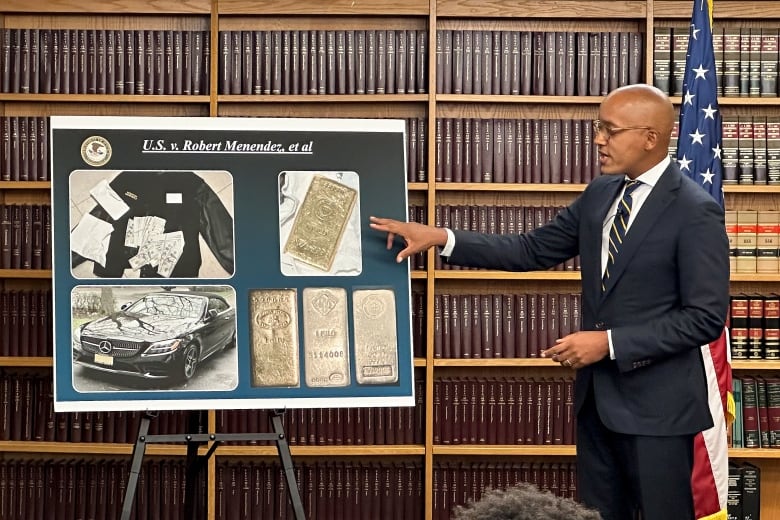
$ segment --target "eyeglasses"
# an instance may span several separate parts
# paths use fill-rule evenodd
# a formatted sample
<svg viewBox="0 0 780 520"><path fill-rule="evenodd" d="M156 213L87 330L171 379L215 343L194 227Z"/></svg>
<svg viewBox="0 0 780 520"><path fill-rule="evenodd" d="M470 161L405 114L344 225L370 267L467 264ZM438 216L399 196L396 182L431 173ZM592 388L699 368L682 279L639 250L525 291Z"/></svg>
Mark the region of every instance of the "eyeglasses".
<svg viewBox="0 0 780 520"><path fill-rule="evenodd" d="M611 139L615 135L623 131L636 130L653 130L653 127L643 126L621 127L612 126L603 122L598 119L592 120L593 132L597 135L601 134L607 140Z"/></svg>

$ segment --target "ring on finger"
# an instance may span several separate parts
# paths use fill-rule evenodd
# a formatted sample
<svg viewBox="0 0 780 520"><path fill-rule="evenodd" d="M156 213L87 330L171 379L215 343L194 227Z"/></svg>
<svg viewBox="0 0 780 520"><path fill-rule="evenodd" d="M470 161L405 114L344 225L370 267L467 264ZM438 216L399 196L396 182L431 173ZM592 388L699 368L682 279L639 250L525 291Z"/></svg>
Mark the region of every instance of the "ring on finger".
<svg viewBox="0 0 780 520"><path fill-rule="evenodd" d="M567 359L563 361L562 364L567 367L571 367L572 365L571 361L568 359Z"/></svg>

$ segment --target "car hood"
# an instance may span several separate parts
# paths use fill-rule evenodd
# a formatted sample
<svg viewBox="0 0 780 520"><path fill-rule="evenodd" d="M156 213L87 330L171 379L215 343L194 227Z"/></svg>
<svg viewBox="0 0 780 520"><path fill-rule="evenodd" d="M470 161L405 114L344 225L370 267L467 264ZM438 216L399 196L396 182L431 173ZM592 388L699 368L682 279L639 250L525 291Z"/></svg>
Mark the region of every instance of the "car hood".
<svg viewBox="0 0 780 520"><path fill-rule="evenodd" d="M82 334L114 338L121 338L139 341L157 341L180 336L196 327L198 320L194 318L178 318L162 316L152 316L123 313L117 313L86 324L82 330Z"/></svg>

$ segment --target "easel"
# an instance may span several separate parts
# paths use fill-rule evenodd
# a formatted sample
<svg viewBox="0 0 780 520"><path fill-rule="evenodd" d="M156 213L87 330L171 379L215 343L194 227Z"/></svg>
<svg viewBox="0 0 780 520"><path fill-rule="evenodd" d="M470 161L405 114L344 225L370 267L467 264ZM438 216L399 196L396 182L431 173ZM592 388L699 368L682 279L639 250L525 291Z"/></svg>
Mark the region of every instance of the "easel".
<svg viewBox="0 0 780 520"><path fill-rule="evenodd" d="M284 432L281 418L284 410L274 410L269 416L274 433L227 433L148 435L150 419L156 417L156 412L145 412L140 422L138 436L134 446L130 471L122 511L121 520L129 520L133 506L136 489L146 446L153 443L178 443L183 442L187 443L185 502L184 518L195 518L195 497L197 486L197 477L220 443L226 441L275 441L285 476L289 496L296 520L304 520L305 516L295 476L288 442ZM205 455L198 455L199 446L212 442Z"/></svg>

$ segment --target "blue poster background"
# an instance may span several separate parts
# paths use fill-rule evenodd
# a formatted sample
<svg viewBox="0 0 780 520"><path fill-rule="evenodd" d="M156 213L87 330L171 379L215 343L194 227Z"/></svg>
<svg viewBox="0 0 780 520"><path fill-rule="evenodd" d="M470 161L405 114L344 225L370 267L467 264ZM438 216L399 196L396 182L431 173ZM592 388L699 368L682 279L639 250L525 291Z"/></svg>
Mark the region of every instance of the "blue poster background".
<svg viewBox="0 0 780 520"><path fill-rule="evenodd" d="M414 405L409 273L408 263L395 264L395 252L386 250L386 237L368 228L369 214L407 220L407 200L404 121L393 120L202 118L51 117L53 273L55 332L55 408L59 411L90 410L256 408ZM235 269L232 278L140 279L75 278L71 269L69 177L74 170L105 170L229 171L233 178ZM238 368L238 384L230 390L138 389L80 392L73 385L71 295L75 286L129 285L230 286L235 290ZM350 386L311 388L305 385L300 296L304 287L344 287L348 295L360 288L391 288L395 294L398 355L398 380L396 384L358 385L355 375L354 346L350 333ZM356 171L360 179L359 204L361 232L362 270L358 276L284 276L280 270L278 176L281 171ZM250 371L249 290L257 288L295 288L298 292L300 363L300 387L252 387ZM224 149L182 150L187 139L193 144L190 148L209 148L196 145L236 140L242 143L277 143L283 153L266 153L262 150L230 153ZM110 161L95 167L86 161L82 147L86 140L97 135L110 145ZM284 153L308 144L312 153Z"/></svg>

